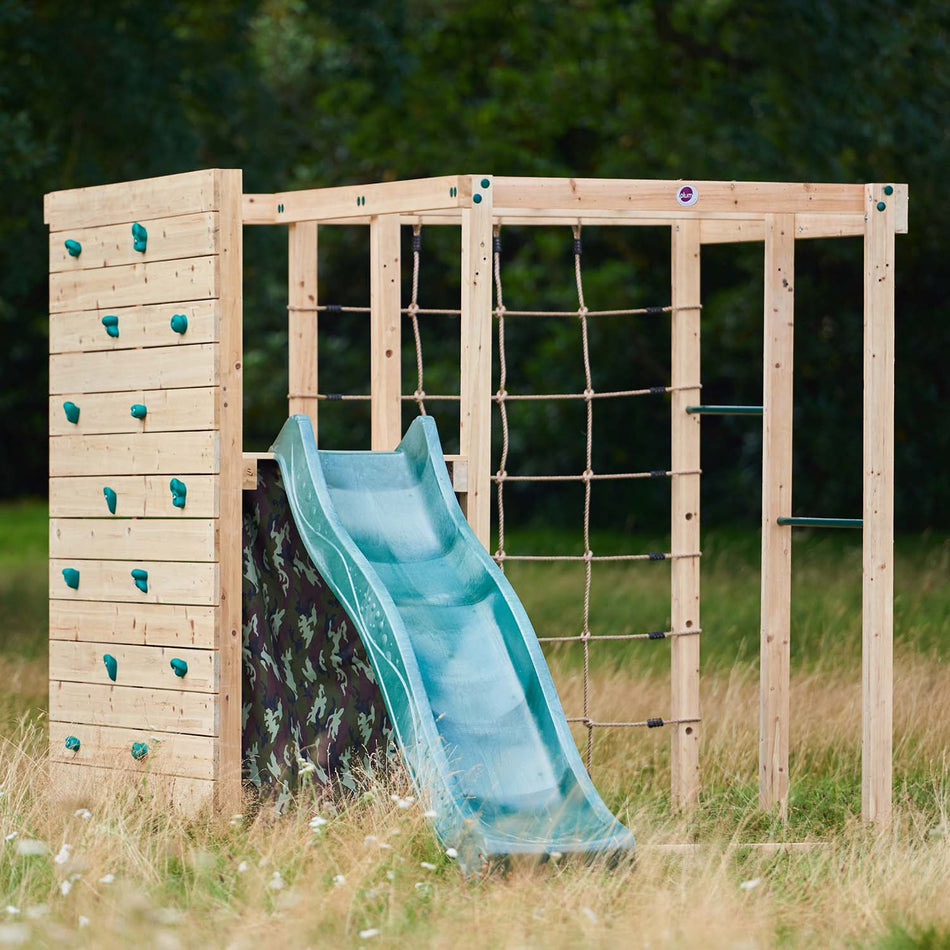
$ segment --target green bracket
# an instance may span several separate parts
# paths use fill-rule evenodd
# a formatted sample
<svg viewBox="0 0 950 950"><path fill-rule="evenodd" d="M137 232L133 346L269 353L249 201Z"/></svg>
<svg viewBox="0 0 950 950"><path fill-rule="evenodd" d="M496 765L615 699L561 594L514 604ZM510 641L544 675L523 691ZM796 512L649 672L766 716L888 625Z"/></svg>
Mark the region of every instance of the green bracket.
<svg viewBox="0 0 950 950"><path fill-rule="evenodd" d="M144 593L148 593L148 574L147 570L141 569L132 569L131 575L137 588Z"/></svg>
<svg viewBox="0 0 950 950"><path fill-rule="evenodd" d="M67 587L74 589L78 589L79 586L80 574L79 570L72 568L64 568L62 572Z"/></svg>
<svg viewBox="0 0 950 950"><path fill-rule="evenodd" d="M186 506L187 485L182 481L176 478L172 478L170 482L170 488L172 496L172 502L173 506L182 509Z"/></svg>
<svg viewBox="0 0 950 950"><path fill-rule="evenodd" d="M114 315L106 315L102 317L101 322L105 329L108 336L115 338L119 338L118 316Z"/></svg>
<svg viewBox="0 0 950 950"><path fill-rule="evenodd" d="M779 526L802 527L833 528L858 529L863 528L863 519L806 517L778 517L777 522Z"/></svg>
<svg viewBox="0 0 950 950"><path fill-rule="evenodd" d="M687 406L685 411L689 414L712 415L738 415L761 416L763 413L763 406L707 405L701 405L697 406Z"/></svg>
<svg viewBox="0 0 950 950"><path fill-rule="evenodd" d="M82 248L80 242L68 238L64 243L67 253L72 257L77 258L80 256Z"/></svg>
<svg viewBox="0 0 950 950"><path fill-rule="evenodd" d="M173 658L170 662L171 667L177 677L182 678L187 674L188 668L187 662L179 658Z"/></svg>
<svg viewBox="0 0 950 950"><path fill-rule="evenodd" d="M145 418L147 414L147 407L142 404L133 404L130 408L130 413L132 417L140 420Z"/></svg>
<svg viewBox="0 0 950 950"><path fill-rule="evenodd" d="M134 759L139 760L144 759L148 754L148 747L146 743L140 742L133 742L131 748L131 754Z"/></svg>
<svg viewBox="0 0 950 950"><path fill-rule="evenodd" d="M117 496L115 491L107 486L103 488L103 493L106 503L111 514L116 514Z"/></svg>
<svg viewBox="0 0 950 950"><path fill-rule="evenodd" d="M79 751L81 743L77 737L71 735L66 737L64 745L66 749L74 752Z"/></svg>
<svg viewBox="0 0 950 950"><path fill-rule="evenodd" d="M137 222L132 225L133 249L138 252L145 253L147 246L147 229Z"/></svg>
<svg viewBox="0 0 950 950"><path fill-rule="evenodd" d="M171 319L170 324L172 331L181 335L185 334L188 328L188 319L186 314L174 314Z"/></svg>
<svg viewBox="0 0 950 950"><path fill-rule="evenodd" d="M78 424L80 413L80 408L74 403L70 401L63 402L63 407L67 421L73 424Z"/></svg>
<svg viewBox="0 0 950 950"><path fill-rule="evenodd" d="M112 654L103 654L103 661L110 680L115 682L117 677L117 660Z"/></svg>

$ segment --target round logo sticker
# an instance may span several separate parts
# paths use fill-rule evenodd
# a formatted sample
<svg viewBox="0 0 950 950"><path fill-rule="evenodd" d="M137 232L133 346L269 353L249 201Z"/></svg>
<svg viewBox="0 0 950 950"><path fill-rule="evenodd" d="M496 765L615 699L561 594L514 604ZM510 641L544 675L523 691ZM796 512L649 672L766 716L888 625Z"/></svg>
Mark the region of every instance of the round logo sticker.
<svg viewBox="0 0 950 950"><path fill-rule="evenodd" d="M682 206L692 206L698 201L698 192L692 185L683 185L678 190L676 196L677 202Z"/></svg>

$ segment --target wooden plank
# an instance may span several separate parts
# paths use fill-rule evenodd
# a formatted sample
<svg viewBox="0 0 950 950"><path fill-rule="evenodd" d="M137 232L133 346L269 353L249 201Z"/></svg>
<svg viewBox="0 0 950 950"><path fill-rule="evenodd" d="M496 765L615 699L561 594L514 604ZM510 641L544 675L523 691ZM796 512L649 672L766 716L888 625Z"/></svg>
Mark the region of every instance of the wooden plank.
<svg viewBox="0 0 950 950"><path fill-rule="evenodd" d="M374 451L392 451L402 438L401 319L401 277L400 228L397 215L385 215L374 219L370 226L370 342L371 366L371 444Z"/></svg>
<svg viewBox="0 0 950 950"><path fill-rule="evenodd" d="M468 491L462 498L466 518L486 550L490 543L491 478L492 314L492 217L493 189L485 189L482 201L463 211L461 233L461 312L460 453L468 459Z"/></svg>
<svg viewBox="0 0 950 950"><path fill-rule="evenodd" d="M777 519L792 513L794 296L795 216L783 214L766 217L763 376L763 437L760 674L759 802L762 809L777 806L783 817L787 811L788 789L791 565L791 527L779 525Z"/></svg>
<svg viewBox="0 0 950 950"><path fill-rule="evenodd" d="M214 561L216 552L217 519L149 519L107 518L71 519L51 518L49 525L49 555L56 558L121 559L129 560L146 559L176 561Z"/></svg>
<svg viewBox="0 0 950 950"><path fill-rule="evenodd" d="M863 514L862 683L862 818L867 821L889 822L892 816L893 698L893 619L894 419L895 304L894 299L895 225L899 210L880 184L867 186L867 223L864 241L864 394L863 417Z"/></svg>
<svg viewBox="0 0 950 950"><path fill-rule="evenodd" d="M92 434L197 430L217 429L218 425L216 406L216 389L211 387L186 389L140 390L117 393L70 393L51 396L49 400L49 430L51 435ZM80 407L80 415L77 423L69 423L62 406L66 400ZM130 407L135 404L146 405L147 416L142 420L132 416Z"/></svg>
<svg viewBox="0 0 950 950"><path fill-rule="evenodd" d="M696 212L771 213L780 212L864 213L864 189L861 185L839 184L748 182L565 178L530 178L501 176L494 179L494 202L498 207L572 210L639 210L660 213L674 212L684 207L676 200L681 188L688 185L693 189L696 201L685 210Z"/></svg>
<svg viewBox="0 0 950 950"><path fill-rule="evenodd" d="M288 227L288 330L289 386L288 409L290 415L301 413L309 416L316 436L317 432L318 354L318 263L317 222L302 222Z"/></svg>
<svg viewBox="0 0 950 950"><path fill-rule="evenodd" d="M122 727L209 736L218 735L218 724L214 694L207 693L71 682L50 680L50 720L57 721Z"/></svg>
<svg viewBox="0 0 950 950"><path fill-rule="evenodd" d="M217 478L213 475L190 475L186 480L186 503L184 508L173 506L169 476L109 476L53 478L49 480L49 513L51 517L71 518L90 517L104 518L111 517L102 489L108 485L116 494L116 509L114 517L142 518L215 518L218 514L218 499Z"/></svg>
<svg viewBox="0 0 950 950"><path fill-rule="evenodd" d="M50 476L164 474L180 476L195 474L215 474L219 469L219 434L214 431L199 432L119 434L115 435L56 436L50 437Z"/></svg>
<svg viewBox="0 0 950 950"><path fill-rule="evenodd" d="M63 353L102 350L125 350L146 347L179 347L191 344L217 342L219 332L218 305L216 300L118 308L112 308L51 314L49 319L50 353ZM109 337L101 321L105 315L118 316L119 337ZM172 330L171 319L176 314L183 314L187 319L187 330L183 335Z"/></svg>
<svg viewBox="0 0 950 950"><path fill-rule="evenodd" d="M122 392L140 388L149 390L204 387L218 385L218 344L211 343L177 347L173 346L140 350L129 350L113 353L107 351L55 354L50 357L49 393L57 395L81 392Z"/></svg>
<svg viewBox="0 0 950 950"><path fill-rule="evenodd" d="M221 615L217 643L220 654L220 691L216 697L220 726L217 765L215 807L222 811L240 810L242 798L242 629L243 395L242 289L243 285L242 243L242 175L240 171L219 171L216 175L216 191L221 215L218 258L222 321L219 372L221 380L219 413L222 427L220 521L218 540Z"/></svg>
<svg viewBox="0 0 950 950"><path fill-rule="evenodd" d="M217 691L219 682L218 651L144 645L130 645L84 641L50 640L49 675L51 680L112 685L102 657L106 653L115 657L117 666L116 684L128 687L141 687L192 692L213 693ZM188 664L185 677L178 677L169 664L173 658L184 660Z"/></svg>
<svg viewBox="0 0 950 950"><path fill-rule="evenodd" d="M44 202L44 221L53 231L148 220L176 215L215 210L214 171L209 169L155 178L47 193Z"/></svg>
<svg viewBox="0 0 950 950"><path fill-rule="evenodd" d="M70 256L65 247L66 237L63 232L52 232L49 236L49 269L51 273L83 270L149 261L182 259L214 254L215 235L218 225L217 214L209 211L196 214L182 215L152 220L145 226L147 231L146 251L142 252L134 250L131 225L127 223L93 228L72 229L67 238L81 243L81 254L77 257Z"/></svg>
<svg viewBox="0 0 950 950"><path fill-rule="evenodd" d="M216 644L216 626L220 611L218 607L84 601L63 601L54 599L49 601L49 635L52 640L67 640L137 644L155 646L213 648Z"/></svg>
<svg viewBox="0 0 950 950"><path fill-rule="evenodd" d="M159 774L210 780L214 777L215 755L215 741L213 737L187 735L134 728L99 726L53 721L49 725L50 759L55 762L111 768L121 768L130 772ZM145 743L148 747L148 755L136 760L131 754L132 745L137 742ZM73 752L64 746L67 735L80 739L80 748Z"/></svg>
<svg viewBox="0 0 950 950"><path fill-rule="evenodd" d="M672 387L692 387L671 393L671 469L697 471L700 467L700 416L686 413L686 408L698 399L701 376L700 315L701 236L699 221L683 221L672 228L671 265L672 306L677 309L671 315ZM698 636L675 636L671 642L671 719L698 719L700 715L700 640ZM700 722L674 724L671 728L671 789L674 806L683 810L696 804L700 788ZM671 484L671 541L673 553L691 553L700 551L700 475L673 477ZM674 632L700 630L700 563L698 558L681 558L671 561L671 623Z"/></svg>
<svg viewBox="0 0 950 950"><path fill-rule="evenodd" d="M163 562L151 560L113 561L74 559L51 559L49 563L50 597L54 599L83 601L98 600L143 603L214 605L219 603L219 572L217 563L193 563ZM134 568L148 571L148 592L142 592L135 586L131 573ZM66 585L62 572L66 567L80 570L79 588L73 589Z"/></svg>
<svg viewBox="0 0 950 950"><path fill-rule="evenodd" d="M456 493L465 493L468 489L468 459L460 455L445 455L445 461L453 488Z"/></svg>
<svg viewBox="0 0 950 950"><path fill-rule="evenodd" d="M52 313L59 312L205 299L218 296L218 289L215 281L216 259L213 255L180 260L130 264L92 270L51 274L49 283L50 309Z"/></svg>

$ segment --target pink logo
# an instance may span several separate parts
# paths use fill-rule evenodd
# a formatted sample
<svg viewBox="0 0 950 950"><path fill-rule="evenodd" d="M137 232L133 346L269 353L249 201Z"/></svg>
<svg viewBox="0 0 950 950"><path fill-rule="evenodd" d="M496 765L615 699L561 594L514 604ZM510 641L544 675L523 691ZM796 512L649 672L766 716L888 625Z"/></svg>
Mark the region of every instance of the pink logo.
<svg viewBox="0 0 950 950"><path fill-rule="evenodd" d="M682 206L690 206L696 203L698 199L698 192L691 185L683 185L678 189L676 196L677 202Z"/></svg>

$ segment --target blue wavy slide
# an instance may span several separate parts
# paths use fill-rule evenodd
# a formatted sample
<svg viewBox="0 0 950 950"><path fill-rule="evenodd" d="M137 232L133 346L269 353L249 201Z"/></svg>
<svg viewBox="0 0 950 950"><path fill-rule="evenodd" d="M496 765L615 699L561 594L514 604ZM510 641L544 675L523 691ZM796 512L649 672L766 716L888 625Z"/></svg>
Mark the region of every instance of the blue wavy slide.
<svg viewBox="0 0 950 950"><path fill-rule="evenodd" d="M614 817L598 795L581 761L533 628L512 587L474 535L461 512L450 481L434 421L429 417L417 417L394 452L318 451L308 416L294 415L286 422L274 445L294 518L309 556L346 609L366 647L396 733L401 752L422 799L435 808L434 829L445 846L457 848L462 866L469 870L519 854L617 854L635 849L634 836Z"/></svg>

